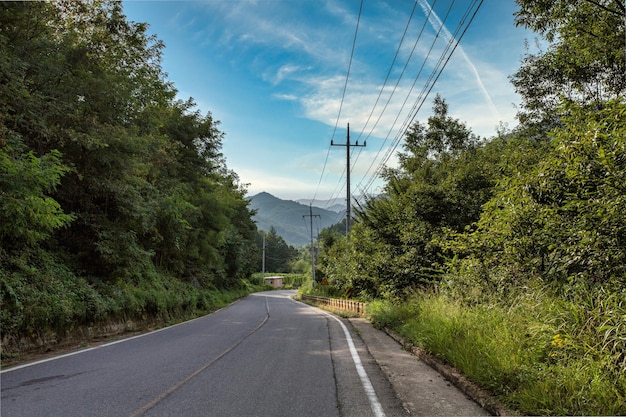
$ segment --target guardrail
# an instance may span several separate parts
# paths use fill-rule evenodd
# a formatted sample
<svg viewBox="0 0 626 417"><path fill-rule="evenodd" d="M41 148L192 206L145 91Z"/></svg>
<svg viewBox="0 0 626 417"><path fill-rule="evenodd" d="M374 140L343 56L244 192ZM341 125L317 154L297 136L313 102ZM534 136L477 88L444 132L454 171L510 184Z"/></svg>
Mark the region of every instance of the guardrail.
<svg viewBox="0 0 626 417"><path fill-rule="evenodd" d="M302 300L308 300L335 308L339 309L344 310L352 311L362 315L366 312L367 303L343 299L338 299L315 296L305 295L301 295Z"/></svg>

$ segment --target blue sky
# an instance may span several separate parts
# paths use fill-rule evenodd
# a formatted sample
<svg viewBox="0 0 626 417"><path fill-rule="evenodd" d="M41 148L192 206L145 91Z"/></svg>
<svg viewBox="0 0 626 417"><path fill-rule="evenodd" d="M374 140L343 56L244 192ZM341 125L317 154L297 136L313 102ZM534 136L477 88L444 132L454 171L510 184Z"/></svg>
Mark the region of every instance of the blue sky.
<svg viewBox="0 0 626 417"><path fill-rule="evenodd" d="M480 2L468 0L363 0L359 19L360 0L252 0L156 1L124 0L124 9L129 20L149 23L149 31L165 43L163 68L183 99L193 97L202 112L210 111L225 134L222 150L229 168L237 173L251 196L264 190L282 199L327 199L345 196L345 147L330 146L330 141L345 145L347 122L350 126L351 143L367 139L367 147L352 148L351 188L353 194L378 192L382 183L375 175L378 166L395 164L394 153L401 149L402 132L409 121L426 121L436 92L446 99L452 116L466 122L475 133L483 137L492 137L501 122L515 127L516 104L520 101L508 79L519 67L527 39L533 46L535 34L514 26L512 13L517 9L514 0L484 0L470 26L466 25ZM453 46L467 26L466 32L424 103L427 81L449 44Z"/></svg>

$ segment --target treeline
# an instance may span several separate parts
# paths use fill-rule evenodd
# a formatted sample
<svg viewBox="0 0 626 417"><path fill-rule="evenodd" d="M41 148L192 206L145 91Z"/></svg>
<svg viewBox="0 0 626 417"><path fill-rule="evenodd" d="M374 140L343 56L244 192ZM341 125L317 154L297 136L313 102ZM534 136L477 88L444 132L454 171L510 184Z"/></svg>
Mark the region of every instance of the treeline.
<svg viewBox="0 0 626 417"><path fill-rule="evenodd" d="M79 324L91 325L114 319L168 318L208 310L213 306L214 289L240 291L244 281L260 265L260 254L255 242L258 233L237 175L227 168L221 152L223 134L210 113L200 114L192 100L176 100L176 90L161 68L162 42L147 33L147 24L127 21L119 1L77 2L71 0L50 2L0 2L0 266L1 324L4 340L41 336L47 332L64 332Z"/></svg>
<svg viewBox="0 0 626 417"><path fill-rule="evenodd" d="M257 271L261 271L264 265L266 272L286 273L291 272L303 272L301 271L294 271L294 267L301 259L301 255L295 247L287 244L283 237L278 234L273 225L268 232L259 231L257 237L257 247L263 251L264 261L257 264ZM310 257L309 264L310 266Z"/></svg>
<svg viewBox="0 0 626 417"><path fill-rule="evenodd" d="M450 117L445 100L437 95L428 123L415 123L407 132L397 168L386 170L384 194L356 208L357 217L349 242L335 237L325 242L320 267L336 296L349 293L365 300L388 300L372 309L374 316L384 324L393 326L416 343L454 364L503 399L506 404L528 414L623 414L626 394L626 77L624 5L618 1L597 2L568 0L545 2L518 0L517 23L538 32L549 45L544 51L526 54L511 81L522 98L518 127L511 131L503 128L489 140L477 138L463 122Z"/></svg>

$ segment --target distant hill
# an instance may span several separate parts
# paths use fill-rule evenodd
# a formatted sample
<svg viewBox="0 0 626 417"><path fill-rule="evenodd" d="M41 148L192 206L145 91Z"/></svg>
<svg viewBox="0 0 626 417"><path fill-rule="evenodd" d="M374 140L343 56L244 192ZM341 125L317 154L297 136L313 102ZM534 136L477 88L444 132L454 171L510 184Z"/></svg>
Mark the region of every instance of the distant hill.
<svg viewBox="0 0 626 417"><path fill-rule="evenodd" d="M298 246L303 246L310 243L310 217L303 217L310 215L310 209L309 205L305 205L292 200L282 200L266 192L262 192L249 198L250 202L250 208L258 210L256 214L253 218L260 230L269 231L272 226L276 231L289 245ZM341 221L342 217L341 213L323 209L318 207L312 207L312 214L321 216L313 218L313 224L314 236L317 236L318 231L322 229L333 225Z"/></svg>
<svg viewBox="0 0 626 417"><path fill-rule="evenodd" d="M295 201L307 206L312 203L313 207L317 207L338 213L342 213L346 211L346 207L345 198L336 198L329 200L322 200L300 199Z"/></svg>
<svg viewBox="0 0 626 417"><path fill-rule="evenodd" d="M345 197L341 198L335 198L328 200L322 200L300 199L296 200L296 202L303 204L307 206L312 203L313 207L317 207L338 213L343 213L347 210L346 202L346 198ZM352 195L352 206L355 207L355 201L365 202L365 201L373 196L356 195Z"/></svg>

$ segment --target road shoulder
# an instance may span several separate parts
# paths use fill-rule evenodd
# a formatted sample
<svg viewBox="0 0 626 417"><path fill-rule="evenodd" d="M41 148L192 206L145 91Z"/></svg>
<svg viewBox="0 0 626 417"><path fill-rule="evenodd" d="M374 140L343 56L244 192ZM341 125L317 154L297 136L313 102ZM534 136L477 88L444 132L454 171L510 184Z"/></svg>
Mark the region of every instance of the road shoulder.
<svg viewBox="0 0 626 417"><path fill-rule="evenodd" d="M473 392L465 392L451 382L456 382L454 378L449 381L437 370L427 364L416 356L403 349L401 341L393 338L385 332L374 328L368 320L361 318L350 318L350 322L366 345L368 350L388 379L406 410L412 415L445 416L481 416L500 413L490 405L491 401L484 396L476 399L490 411L482 407L473 399L468 396Z"/></svg>

